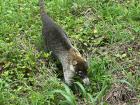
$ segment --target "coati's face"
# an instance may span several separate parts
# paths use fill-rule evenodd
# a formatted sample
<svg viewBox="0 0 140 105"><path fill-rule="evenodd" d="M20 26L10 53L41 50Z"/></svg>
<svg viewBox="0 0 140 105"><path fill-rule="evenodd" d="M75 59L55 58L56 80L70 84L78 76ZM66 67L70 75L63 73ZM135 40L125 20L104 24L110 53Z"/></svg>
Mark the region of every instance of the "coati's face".
<svg viewBox="0 0 140 105"><path fill-rule="evenodd" d="M69 51L70 57L71 60L70 60L72 63L74 71L76 75L81 76L79 77L83 80L84 84L89 85L90 83L89 79L87 75L88 66L87 62L81 55L78 51L77 49L73 48L72 47Z"/></svg>
<svg viewBox="0 0 140 105"><path fill-rule="evenodd" d="M77 75L82 79L84 84L89 85L90 83L89 79L87 75L88 65L86 61L82 61L78 62L75 62L74 68L76 73L76 75Z"/></svg>

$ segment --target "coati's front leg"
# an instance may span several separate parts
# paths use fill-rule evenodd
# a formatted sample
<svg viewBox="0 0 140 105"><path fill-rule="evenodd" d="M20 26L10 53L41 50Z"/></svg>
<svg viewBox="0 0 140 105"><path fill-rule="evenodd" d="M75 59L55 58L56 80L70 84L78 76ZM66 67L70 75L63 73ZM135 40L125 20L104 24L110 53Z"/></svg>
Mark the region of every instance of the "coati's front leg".
<svg viewBox="0 0 140 105"><path fill-rule="evenodd" d="M73 82L73 78L75 73L73 69L73 66L72 65L68 65L63 67L64 79L66 83L66 84L71 85Z"/></svg>
<svg viewBox="0 0 140 105"><path fill-rule="evenodd" d="M58 56L63 68L63 70L64 80L66 84L71 85L73 81L73 78L75 74L75 71L71 61L69 57L69 53L66 51L67 52L63 51L59 53Z"/></svg>
<svg viewBox="0 0 140 105"><path fill-rule="evenodd" d="M73 83L73 79L75 72L75 71L72 64L70 62L68 58L66 57L63 61L62 63L63 67L63 71L64 79L66 84L71 85Z"/></svg>

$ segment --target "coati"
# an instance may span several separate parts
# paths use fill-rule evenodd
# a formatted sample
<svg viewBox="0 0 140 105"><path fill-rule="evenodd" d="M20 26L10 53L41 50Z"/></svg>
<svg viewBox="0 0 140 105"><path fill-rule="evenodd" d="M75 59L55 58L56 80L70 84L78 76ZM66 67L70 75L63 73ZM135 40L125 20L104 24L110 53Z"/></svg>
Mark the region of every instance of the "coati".
<svg viewBox="0 0 140 105"><path fill-rule="evenodd" d="M81 79L82 77L83 82L88 85L90 83L88 77L87 78L87 73L88 65L86 61L81 55L76 48L74 48L67 36L67 35L53 20L49 17L45 11L45 5L44 0L39 0L40 10L41 18L43 26L42 29L42 33L45 43L45 47L46 45L47 50L51 51L53 55L55 55L59 60L62 65L63 69L64 81L65 79L66 84L71 85L73 82L73 78L75 74L80 76Z"/></svg>

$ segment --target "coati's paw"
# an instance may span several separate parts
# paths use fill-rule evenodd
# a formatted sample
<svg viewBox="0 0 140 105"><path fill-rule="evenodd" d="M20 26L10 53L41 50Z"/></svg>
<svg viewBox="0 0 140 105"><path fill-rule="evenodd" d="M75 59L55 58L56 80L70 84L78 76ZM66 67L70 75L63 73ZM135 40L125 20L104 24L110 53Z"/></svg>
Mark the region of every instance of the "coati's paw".
<svg viewBox="0 0 140 105"><path fill-rule="evenodd" d="M72 81L74 80L65 80L65 82L68 86L72 86L74 82Z"/></svg>
<svg viewBox="0 0 140 105"><path fill-rule="evenodd" d="M64 74L65 83L70 86L71 84L72 86L73 80L74 72L70 70L66 70L65 69Z"/></svg>

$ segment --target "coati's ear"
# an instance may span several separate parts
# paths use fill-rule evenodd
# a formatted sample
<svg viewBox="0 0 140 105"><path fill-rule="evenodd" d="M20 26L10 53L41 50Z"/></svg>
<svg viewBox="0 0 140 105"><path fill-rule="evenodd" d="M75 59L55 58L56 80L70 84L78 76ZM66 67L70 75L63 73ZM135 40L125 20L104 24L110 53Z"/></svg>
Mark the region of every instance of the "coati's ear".
<svg viewBox="0 0 140 105"><path fill-rule="evenodd" d="M77 61L75 59L73 62L74 67L76 64L77 66Z"/></svg>

